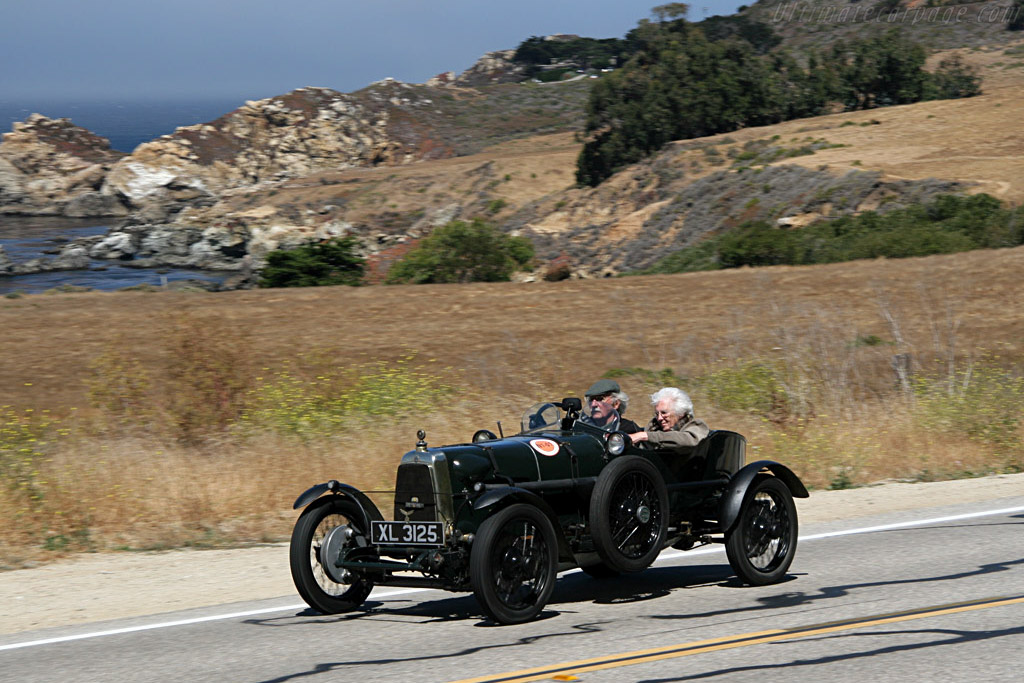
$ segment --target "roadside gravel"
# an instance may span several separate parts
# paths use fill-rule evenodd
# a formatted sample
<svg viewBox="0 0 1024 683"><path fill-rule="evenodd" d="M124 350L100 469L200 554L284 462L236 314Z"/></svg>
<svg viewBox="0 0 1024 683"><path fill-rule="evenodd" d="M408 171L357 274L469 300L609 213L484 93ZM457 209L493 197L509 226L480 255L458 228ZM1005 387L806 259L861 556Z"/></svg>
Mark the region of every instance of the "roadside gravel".
<svg viewBox="0 0 1024 683"><path fill-rule="evenodd" d="M280 597L300 602L289 576L287 544L224 550L186 550L145 553L104 553L79 556L41 567L0 573L0 634L152 614L212 605ZM893 483L840 491L815 491L809 499L797 500L801 526L898 511L1024 495L1024 473L972 479L913 484Z"/></svg>

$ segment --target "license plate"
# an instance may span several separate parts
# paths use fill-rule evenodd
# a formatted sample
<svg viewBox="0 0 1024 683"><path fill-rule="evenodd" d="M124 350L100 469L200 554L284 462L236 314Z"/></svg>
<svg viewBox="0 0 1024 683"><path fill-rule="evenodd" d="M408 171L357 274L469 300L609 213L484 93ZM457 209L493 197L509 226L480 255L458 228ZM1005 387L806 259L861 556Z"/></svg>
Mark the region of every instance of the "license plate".
<svg viewBox="0 0 1024 683"><path fill-rule="evenodd" d="M371 521L371 532L372 542L377 545L414 545L439 546L444 544L444 522L410 522L388 521Z"/></svg>

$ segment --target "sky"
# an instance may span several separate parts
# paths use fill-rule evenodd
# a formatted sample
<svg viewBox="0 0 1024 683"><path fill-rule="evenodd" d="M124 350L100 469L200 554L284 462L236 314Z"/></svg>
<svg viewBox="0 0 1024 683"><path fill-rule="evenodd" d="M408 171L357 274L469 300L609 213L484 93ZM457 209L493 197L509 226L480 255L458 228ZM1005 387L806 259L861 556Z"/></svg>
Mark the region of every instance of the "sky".
<svg viewBox="0 0 1024 683"><path fill-rule="evenodd" d="M622 37L663 0L290 0L42 0L4 0L0 9L0 100L11 102L37 100L122 101L202 99L261 99L306 86L324 86L348 93L387 77L419 84L441 72L466 70L485 52L513 48L529 36L568 33L597 38ZM691 4L690 20L697 21L707 16L732 14L743 3L735 0L706 0Z"/></svg>

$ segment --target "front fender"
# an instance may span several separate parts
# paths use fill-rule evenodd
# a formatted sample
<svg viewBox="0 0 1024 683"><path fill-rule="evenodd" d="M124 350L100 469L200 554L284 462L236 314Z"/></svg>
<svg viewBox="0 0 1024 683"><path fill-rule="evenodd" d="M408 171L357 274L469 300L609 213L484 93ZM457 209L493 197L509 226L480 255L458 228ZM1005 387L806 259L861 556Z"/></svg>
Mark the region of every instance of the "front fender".
<svg viewBox="0 0 1024 683"><path fill-rule="evenodd" d="M308 489L299 496L293 505L293 510L305 507L329 491L336 495L348 498L357 504L363 511L367 520L375 520L380 521L384 519L377 507L368 496L354 487L341 483L336 480L331 480L324 483L318 484Z"/></svg>
<svg viewBox="0 0 1024 683"><path fill-rule="evenodd" d="M723 532L729 532L739 517L747 490L754 479L761 471L766 469L785 483L794 497L801 498L809 498L809 493L795 473L784 465L773 461L763 460L748 464L733 476L719 502L718 511L718 521Z"/></svg>
<svg viewBox="0 0 1024 683"><path fill-rule="evenodd" d="M551 522L558 540L560 561L573 561L573 554L564 535L557 515L549 503L537 494L515 486L508 486L489 490L473 502L473 510L483 510L489 508L502 507L517 503L523 503L538 508Z"/></svg>

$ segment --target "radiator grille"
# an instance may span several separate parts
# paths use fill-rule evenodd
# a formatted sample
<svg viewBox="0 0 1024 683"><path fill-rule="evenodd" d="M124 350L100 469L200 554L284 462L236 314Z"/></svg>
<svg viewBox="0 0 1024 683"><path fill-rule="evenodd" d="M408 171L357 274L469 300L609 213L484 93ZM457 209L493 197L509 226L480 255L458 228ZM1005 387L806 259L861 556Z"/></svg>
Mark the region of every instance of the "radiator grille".
<svg viewBox="0 0 1024 683"><path fill-rule="evenodd" d="M439 521L429 465L408 463L400 465L397 472L394 505L394 520L399 521Z"/></svg>

